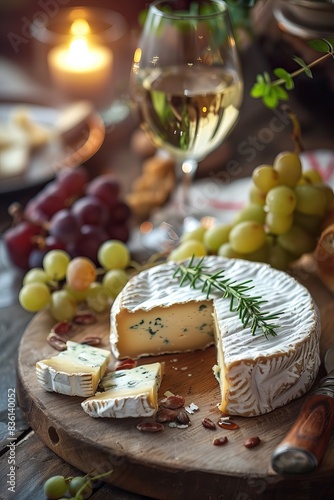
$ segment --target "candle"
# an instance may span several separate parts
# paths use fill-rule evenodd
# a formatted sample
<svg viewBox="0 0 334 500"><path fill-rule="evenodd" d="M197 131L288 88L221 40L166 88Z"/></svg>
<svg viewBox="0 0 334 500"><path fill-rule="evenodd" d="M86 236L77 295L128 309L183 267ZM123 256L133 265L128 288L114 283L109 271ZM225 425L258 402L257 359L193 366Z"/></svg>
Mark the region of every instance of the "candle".
<svg viewBox="0 0 334 500"><path fill-rule="evenodd" d="M102 45L90 42L89 38L90 32L90 28L88 22L83 19L76 19L71 26L71 38L70 43L57 46L51 49L48 55L48 64L51 77L57 87L73 98L82 98L92 100L98 107L107 101L110 93L112 64L113 60L113 55L110 49Z"/></svg>

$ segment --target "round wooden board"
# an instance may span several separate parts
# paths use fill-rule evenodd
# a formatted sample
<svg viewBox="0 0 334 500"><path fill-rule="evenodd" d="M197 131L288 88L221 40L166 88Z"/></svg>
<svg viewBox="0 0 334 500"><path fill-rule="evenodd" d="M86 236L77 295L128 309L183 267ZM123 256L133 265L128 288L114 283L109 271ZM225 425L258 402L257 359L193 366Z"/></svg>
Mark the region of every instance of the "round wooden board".
<svg viewBox="0 0 334 500"><path fill-rule="evenodd" d="M279 499L283 498L304 499L313 497L328 499L333 492L334 442L332 437L322 463L315 472L304 477L290 478L279 476L271 470L270 461L273 450L288 432L296 418L306 396L264 416L248 418L233 417L240 427L235 431L219 429L212 431L204 428L201 423L204 416L216 421L221 415L216 406L220 399L218 385L212 373L212 367L215 363L215 347L195 353L166 355L158 359L165 361L165 373L159 395L168 390L185 397L187 405L194 403L200 408L191 417L191 425L185 429L166 427L163 432L152 434L138 431L136 426L142 419L93 419L83 411L80 404L82 398L45 392L38 384L35 372L35 362L57 354L46 342L46 337L54 321L46 311L34 316L23 337L19 348L18 371L18 392L19 404L29 424L45 444L63 459L87 473L95 469L98 473L113 469L113 473L105 480L123 489L158 499L234 499L245 500L262 498ZM322 322L322 354L330 344L334 321L333 296L327 291L316 277L299 267L295 275L311 292L320 310ZM81 339L85 336L97 335L103 337L103 346L108 348L109 322L109 313L100 316L96 325L81 327L77 330L73 339ZM260 436L261 442L258 447L251 449L244 448L244 441L251 436ZM212 441L217 436L228 436L228 443L224 446L213 446ZM151 362L158 358L140 359L140 364ZM324 375L322 366L319 376Z"/></svg>

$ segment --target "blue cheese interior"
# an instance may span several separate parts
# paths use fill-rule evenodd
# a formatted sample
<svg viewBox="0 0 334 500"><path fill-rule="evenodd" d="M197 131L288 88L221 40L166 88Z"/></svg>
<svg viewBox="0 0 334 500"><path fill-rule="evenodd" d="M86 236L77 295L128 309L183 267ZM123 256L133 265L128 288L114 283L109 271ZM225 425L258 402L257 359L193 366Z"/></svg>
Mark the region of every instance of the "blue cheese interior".
<svg viewBox="0 0 334 500"><path fill-rule="evenodd" d="M163 364L158 362L135 367L131 369L121 370L109 373L101 380L100 387L105 391L97 393L80 404L85 412L94 417L111 417L115 418L138 417L152 416L157 411L158 405L158 391L161 384L163 373Z"/></svg>
<svg viewBox="0 0 334 500"><path fill-rule="evenodd" d="M36 372L39 383L46 391L59 393L67 395L87 397L95 393L99 382L104 374L111 358L111 353L107 350L87 345L81 344L71 341L67 341L67 350L63 351L56 356L51 358L42 360L36 363Z"/></svg>

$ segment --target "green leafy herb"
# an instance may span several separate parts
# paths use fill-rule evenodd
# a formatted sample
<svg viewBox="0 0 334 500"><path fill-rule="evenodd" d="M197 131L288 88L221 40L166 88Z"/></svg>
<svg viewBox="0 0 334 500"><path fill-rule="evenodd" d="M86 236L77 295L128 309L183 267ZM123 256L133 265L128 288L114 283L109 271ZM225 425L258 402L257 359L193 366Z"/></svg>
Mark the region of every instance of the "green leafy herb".
<svg viewBox="0 0 334 500"><path fill-rule="evenodd" d="M280 101L288 101L288 92L294 88L294 78L303 73L310 78L313 77L311 69L314 66L322 62L329 57L334 57L334 39L320 39L318 40L312 40L308 43L313 49L323 53L323 55L308 64L299 56L294 56L293 59L300 67L295 71L290 73L283 68L276 68L273 72L277 78L276 80L272 80L267 72L257 75L256 82L251 89L250 94L252 98L260 98L265 105L266 106L271 109L276 108Z"/></svg>
<svg viewBox="0 0 334 500"><path fill-rule="evenodd" d="M202 292L206 292L207 298L209 298L212 288L218 289L223 292L223 298L230 298L230 311L238 313L240 319L244 328L250 327L253 336L259 328L266 338L277 335L276 330L280 325L273 323L283 313L270 314L261 312L260 308L262 304L267 303L259 296L252 297L247 293L255 287L250 286L251 280L240 283L236 282L224 277L224 270L211 274L208 273L203 263L204 258L200 258L197 262L193 256L187 265L180 264L173 277L180 277L180 287L186 284L195 289L201 287Z"/></svg>

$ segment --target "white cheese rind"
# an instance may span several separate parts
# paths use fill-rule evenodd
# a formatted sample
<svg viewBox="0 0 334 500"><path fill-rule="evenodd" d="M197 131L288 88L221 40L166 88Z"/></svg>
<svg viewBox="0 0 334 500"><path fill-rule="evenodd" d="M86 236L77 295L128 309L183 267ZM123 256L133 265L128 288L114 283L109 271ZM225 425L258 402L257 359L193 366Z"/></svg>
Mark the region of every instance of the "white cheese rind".
<svg viewBox="0 0 334 500"><path fill-rule="evenodd" d="M68 341L66 350L51 358L40 361L36 363L36 372L38 381L45 391L52 392L56 392L66 395L88 397L94 394L111 358L111 353L107 350L99 348Z"/></svg>
<svg viewBox="0 0 334 500"><path fill-rule="evenodd" d="M211 295L217 325L211 328L215 330L217 347L221 349L222 354L219 369L223 374L221 409L230 414L250 416L263 414L283 405L305 393L313 383L320 365L319 345L320 331L319 314L310 294L307 289L286 273L276 270L265 264L255 263L249 261L211 256L205 258L203 263L210 274L225 269L225 278L230 278L239 283L251 280L253 289L249 294L263 297L267 302L261 307L261 311L273 314L283 312L278 321L277 337L265 338L259 331L253 336L249 329L243 327L237 315L230 311L230 300L222 298L222 294L212 289ZM187 285L180 287L179 279L174 276L177 267L176 263L170 262L142 272L130 280L113 305L111 312L110 341L112 351L116 357L126 357L130 354L120 350L119 346L125 345L120 336L119 318L123 311L143 318L154 308L160 308L168 314L176 304L199 303L206 299L206 294L200 290L191 288ZM145 349L138 356L161 354L167 352L179 352L166 350L166 344L161 346L159 351L151 349L152 344L148 335ZM128 338L127 343L131 345L136 343L136 330L121 333ZM182 335L176 330L167 333L171 336ZM193 350L190 336L187 350Z"/></svg>
<svg viewBox="0 0 334 500"><path fill-rule="evenodd" d="M100 386L105 389L105 392L100 392L81 403L82 409L92 417L96 418L100 417L123 418L132 417L132 418L153 416L157 410L158 404L158 392L161 382L163 369L161 363L151 363L153 364L144 365L129 369L109 373L101 382Z"/></svg>

